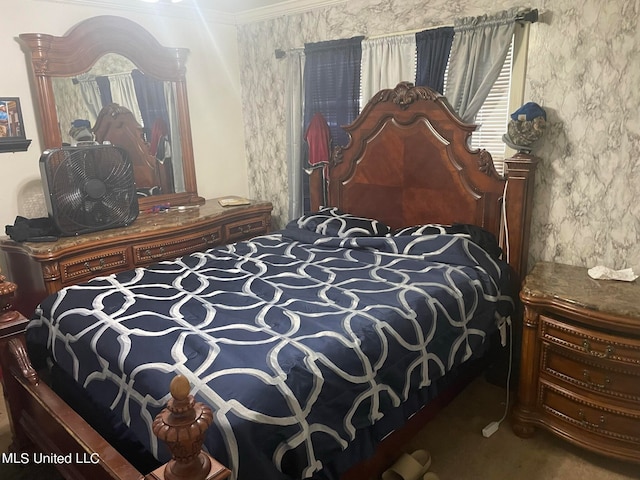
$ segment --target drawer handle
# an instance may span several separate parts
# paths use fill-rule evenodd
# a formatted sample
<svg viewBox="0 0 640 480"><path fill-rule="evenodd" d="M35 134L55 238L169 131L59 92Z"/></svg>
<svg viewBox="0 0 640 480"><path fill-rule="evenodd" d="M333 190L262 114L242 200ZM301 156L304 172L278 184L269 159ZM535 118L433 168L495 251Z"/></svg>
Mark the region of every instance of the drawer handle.
<svg viewBox="0 0 640 480"><path fill-rule="evenodd" d="M165 250L164 246L161 246L158 251L159 251L159 254L152 254L152 252L150 249L146 249L144 253L145 253L145 256L155 259L156 258L160 258L164 256Z"/></svg>
<svg viewBox="0 0 640 480"><path fill-rule="evenodd" d="M84 267L88 270L92 272L99 271L103 269L105 265L105 262L103 258L99 258L99 264L94 266L91 266L91 265L88 261L84 262Z"/></svg>
<svg viewBox="0 0 640 480"><path fill-rule="evenodd" d="M249 225L245 225L240 227L240 230L242 234L246 234L250 232L251 230L251 226Z"/></svg>
<svg viewBox="0 0 640 480"><path fill-rule="evenodd" d="M601 389L606 389L610 388L610 385L611 381L609 377L605 376L604 379L604 383L602 384L597 383L592 381L590 376L590 372L588 370L584 370L583 373L584 379L587 384L592 387L595 387Z"/></svg>
<svg viewBox="0 0 640 480"><path fill-rule="evenodd" d="M602 358L609 358L614 354L614 349L611 345L607 345L604 353L601 353L591 350L591 346L589 340L584 339L582 344L585 351L590 354L597 357Z"/></svg>
<svg viewBox="0 0 640 480"><path fill-rule="evenodd" d="M605 419L604 415L601 415L599 419L599 423L593 423L588 421L582 409L578 410L578 415L579 419L583 426L591 428L598 429L604 425L605 421Z"/></svg>
<svg viewBox="0 0 640 480"><path fill-rule="evenodd" d="M213 233L208 236L203 236L202 238L203 242L207 244L216 242L218 239L218 235L215 233Z"/></svg>

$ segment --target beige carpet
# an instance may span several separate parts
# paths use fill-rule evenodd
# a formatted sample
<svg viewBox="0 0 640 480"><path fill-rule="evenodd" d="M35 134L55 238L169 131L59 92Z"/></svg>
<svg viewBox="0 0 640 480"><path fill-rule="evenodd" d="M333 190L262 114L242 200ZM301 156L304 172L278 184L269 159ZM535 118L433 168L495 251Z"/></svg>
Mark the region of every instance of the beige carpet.
<svg viewBox="0 0 640 480"><path fill-rule="evenodd" d="M430 450L433 460L431 470L443 480L615 480L640 479L640 466L608 459L572 446L540 430L532 439L523 440L514 435L507 421L503 422L497 432L489 438L483 438L481 429L492 421L500 419L504 411L505 389L488 383L480 378L473 383L413 439L406 451L422 448ZM0 452L6 452L10 441L9 427L4 402L0 401Z"/></svg>
<svg viewBox="0 0 640 480"><path fill-rule="evenodd" d="M531 439L521 439L514 434L508 421L502 422L497 432L488 438L483 437L482 430L490 422L498 420L503 416L506 397L505 389L491 384L479 377L416 436L407 450L422 448L429 450L433 458L431 470L443 480L615 480L640 479L640 466L609 459L573 446L543 431L538 431Z"/></svg>

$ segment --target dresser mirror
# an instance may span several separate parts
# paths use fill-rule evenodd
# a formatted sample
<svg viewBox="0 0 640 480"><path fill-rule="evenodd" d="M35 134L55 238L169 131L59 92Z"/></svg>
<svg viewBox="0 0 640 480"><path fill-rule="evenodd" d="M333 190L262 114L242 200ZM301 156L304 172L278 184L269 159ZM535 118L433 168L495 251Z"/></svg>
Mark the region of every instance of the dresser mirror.
<svg viewBox="0 0 640 480"><path fill-rule="evenodd" d="M38 111L45 149L77 144L86 141L110 142L126 149L132 161L141 210L157 204L183 205L202 203L203 199L197 194L197 190L185 76L188 49L164 47L146 30L134 22L118 16L98 16L82 21L62 37L41 33L24 33L19 36L30 57Z"/></svg>

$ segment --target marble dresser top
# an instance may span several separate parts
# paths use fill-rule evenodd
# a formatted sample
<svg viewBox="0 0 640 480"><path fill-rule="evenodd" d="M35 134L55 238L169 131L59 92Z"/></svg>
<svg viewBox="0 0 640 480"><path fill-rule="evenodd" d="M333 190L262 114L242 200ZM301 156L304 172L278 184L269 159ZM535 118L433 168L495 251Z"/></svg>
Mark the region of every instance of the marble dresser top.
<svg viewBox="0 0 640 480"><path fill-rule="evenodd" d="M222 219L227 215L233 215L240 214L244 211L253 211L257 209L271 210L271 203L252 199L248 205L221 207L217 198L206 200L205 204L182 207L175 207L168 210L155 213L141 211L137 219L128 226L103 230L76 236L62 237L53 242L26 242L19 244L20 248L28 252L32 255L48 255L73 247L98 241L107 242L138 234L145 234L156 231L164 231L171 229L183 228L194 225L214 217ZM8 237L0 235L0 244L5 245L16 244Z"/></svg>
<svg viewBox="0 0 640 480"><path fill-rule="evenodd" d="M541 299L556 300L590 310L605 312L609 314L640 320L640 279L630 282L610 280L595 280L588 276L587 268L548 262L539 262L527 276L521 294L531 299Z"/></svg>

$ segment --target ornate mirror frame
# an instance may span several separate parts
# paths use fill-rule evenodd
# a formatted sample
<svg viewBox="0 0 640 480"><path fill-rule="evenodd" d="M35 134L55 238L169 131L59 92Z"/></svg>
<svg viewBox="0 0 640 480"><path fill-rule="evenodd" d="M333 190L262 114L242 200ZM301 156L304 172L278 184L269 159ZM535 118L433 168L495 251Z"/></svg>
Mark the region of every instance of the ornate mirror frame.
<svg viewBox="0 0 640 480"><path fill-rule="evenodd" d="M141 210L157 204L168 203L175 205L197 204L205 202L203 198L198 197L185 75L185 63L189 49L164 47L146 30L138 24L123 17L105 15L87 19L76 25L64 37L41 33L21 33L19 37L29 50L43 136L44 148L57 148L63 144L57 113L53 87L53 78L74 76L87 72L104 54L115 53L128 58L144 73L161 80L174 82L176 107L180 136L185 192L157 195L138 199Z"/></svg>

